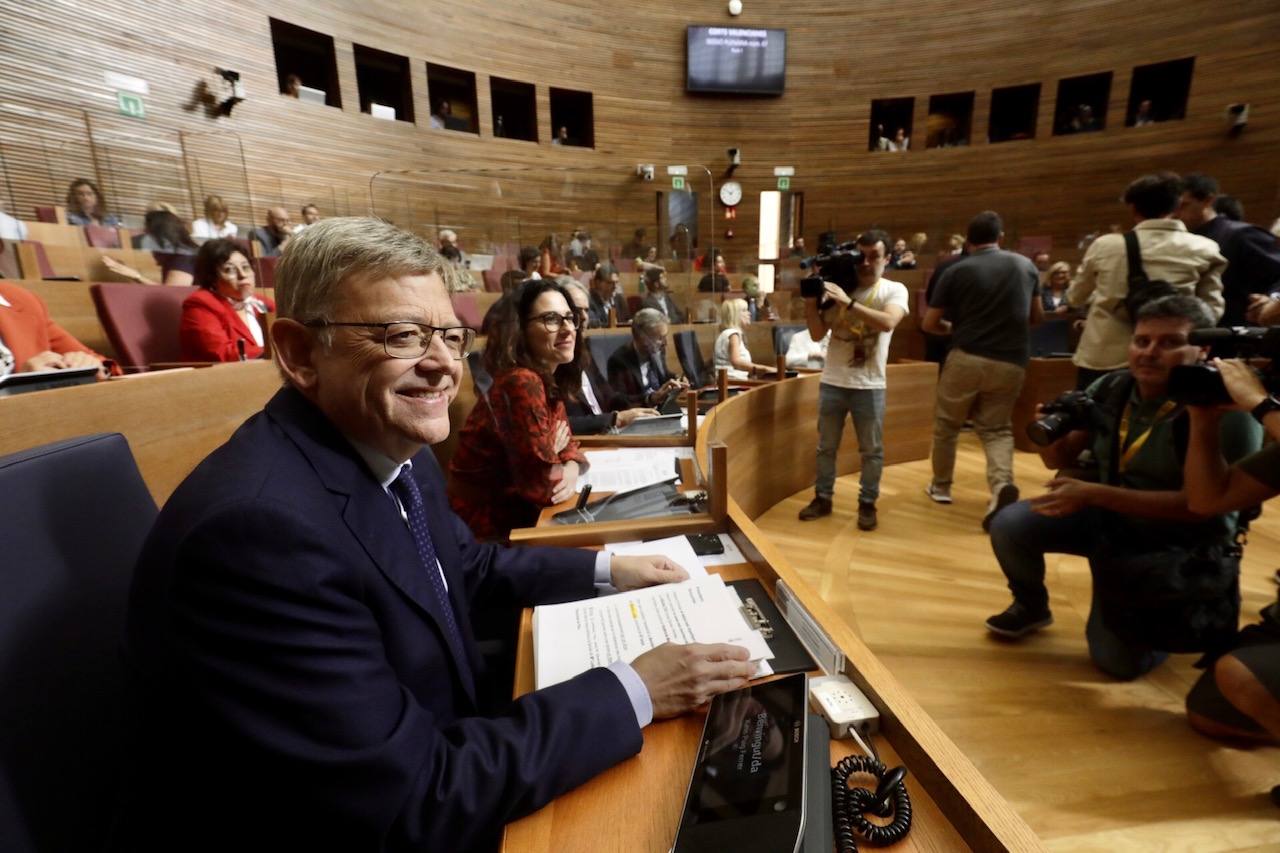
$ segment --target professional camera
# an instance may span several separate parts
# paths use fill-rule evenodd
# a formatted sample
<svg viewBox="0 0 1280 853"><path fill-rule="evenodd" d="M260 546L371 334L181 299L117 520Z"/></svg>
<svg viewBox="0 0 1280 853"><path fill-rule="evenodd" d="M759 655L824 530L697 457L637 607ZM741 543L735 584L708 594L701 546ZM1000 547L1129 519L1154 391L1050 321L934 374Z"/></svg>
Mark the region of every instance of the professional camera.
<svg viewBox="0 0 1280 853"><path fill-rule="evenodd" d="M1049 446L1073 430L1090 428L1093 424L1096 407L1094 401L1084 391L1072 390L1064 393L1057 398L1042 405L1039 420L1027 425L1026 432L1031 441L1040 446Z"/></svg>
<svg viewBox="0 0 1280 853"><path fill-rule="evenodd" d="M838 285L849 295L857 288L857 271L862 255L853 241L836 245L834 244L822 246L819 254L800 260L800 268L807 270L813 270L812 274L801 280L800 285L801 296L805 298L821 298L824 293L824 282L828 281ZM820 306L824 310L830 306L831 301L827 300Z"/></svg>
<svg viewBox="0 0 1280 853"><path fill-rule="evenodd" d="M1233 327L1193 330L1188 337L1188 342L1193 345L1210 347L1212 356L1222 358L1266 359L1268 363L1264 370L1255 370L1269 393L1280 392L1280 327ZM1184 404L1206 406L1229 404L1233 402L1217 368L1210 364L1178 365L1171 370L1168 391L1170 398Z"/></svg>

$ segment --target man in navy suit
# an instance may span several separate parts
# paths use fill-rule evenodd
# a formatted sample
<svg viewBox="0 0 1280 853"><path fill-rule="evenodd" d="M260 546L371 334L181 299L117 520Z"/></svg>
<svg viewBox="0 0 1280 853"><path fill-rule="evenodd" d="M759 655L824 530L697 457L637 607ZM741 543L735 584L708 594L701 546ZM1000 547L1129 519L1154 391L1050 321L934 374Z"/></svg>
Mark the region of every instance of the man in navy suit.
<svg viewBox="0 0 1280 853"><path fill-rule="evenodd" d="M448 507L440 472L427 446L446 439L463 357L474 336L455 319L434 249L412 235L371 219L325 219L293 238L276 274L279 315L270 336L286 387L194 471L162 510L141 555L131 598L126 650L137 686L131 768L114 845L127 850L281 849L459 851L492 849L506 824L641 750L643 726L652 718L679 714L744 683L751 668L745 650L732 646L667 645L495 707L484 701L484 674L471 629L472 615L487 608L564 601L590 596L606 585L626 589L683 578L683 571L660 558L612 558L574 549L507 549L477 542Z"/></svg>
<svg viewBox="0 0 1280 853"><path fill-rule="evenodd" d="M673 377L667 369L665 361L665 347L668 328L667 318L655 308L644 308L637 312L631 327L632 339L631 346L622 346L610 357L607 367L609 384L626 398L631 406L658 407L663 405L674 392L677 396L689 388L687 381Z"/></svg>

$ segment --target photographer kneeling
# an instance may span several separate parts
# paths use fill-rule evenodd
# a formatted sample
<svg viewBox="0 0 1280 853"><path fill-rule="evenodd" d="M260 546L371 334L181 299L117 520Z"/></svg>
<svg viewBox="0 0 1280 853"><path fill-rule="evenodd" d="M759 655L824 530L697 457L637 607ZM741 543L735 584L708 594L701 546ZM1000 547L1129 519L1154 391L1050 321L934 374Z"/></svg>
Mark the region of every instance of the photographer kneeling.
<svg viewBox="0 0 1280 853"><path fill-rule="evenodd" d="M1187 717L1194 728L1211 737L1273 742L1280 739L1280 601L1262 610L1260 623L1246 626L1236 637L1229 652L1219 657L1196 683L1186 698ZM1191 428L1184 472L1188 506L1199 513L1217 513L1253 507L1280 494L1280 444L1273 444L1229 467L1217 444L1218 425L1229 410L1223 408L1189 407ZM1236 409L1252 413L1273 440L1280 440L1280 401L1269 394L1252 370L1243 361L1215 361Z"/></svg>
<svg viewBox="0 0 1280 853"><path fill-rule="evenodd" d="M1010 638L1018 638L1052 623L1044 581L1046 552L1087 556L1093 580L1092 605L1085 630L1091 659L1105 673L1121 679L1135 679L1161 663L1170 651L1199 651L1229 641L1238 620L1237 559L1233 558L1234 515L1199 514L1188 509L1183 487L1182 460L1189 430L1184 408L1168 396L1170 373L1175 366L1194 364L1205 352L1187 340L1192 330L1213 327L1213 318L1196 297L1176 295L1153 300L1140 309L1128 350L1128 369L1111 372L1090 385L1082 401L1061 419L1059 435L1046 420L1036 426L1055 439L1040 451L1046 466L1055 469L1073 466L1083 450L1092 449L1095 482L1061 475L1049 481L1047 494L1008 506L994 517L990 530L992 546L1014 596L1014 604L985 623L991 632ZM1259 428L1246 414L1230 411L1219 423L1220 444L1229 459L1237 460L1259 448ZM1188 593L1184 579L1188 572L1200 572L1194 592Z"/></svg>

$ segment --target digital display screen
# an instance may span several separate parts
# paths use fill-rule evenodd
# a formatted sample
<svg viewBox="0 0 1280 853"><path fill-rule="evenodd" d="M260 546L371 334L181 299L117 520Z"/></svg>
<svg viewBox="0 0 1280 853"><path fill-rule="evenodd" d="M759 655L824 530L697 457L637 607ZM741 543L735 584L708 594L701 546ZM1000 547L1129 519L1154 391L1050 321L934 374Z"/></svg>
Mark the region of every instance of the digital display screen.
<svg viewBox="0 0 1280 853"><path fill-rule="evenodd" d="M707 721L699 760L692 782L685 816L700 824L736 818L774 814L800 808L803 795L805 680L803 674L721 695L714 700Z"/></svg>
<svg viewBox="0 0 1280 853"><path fill-rule="evenodd" d="M729 27L690 26L687 30L687 71L686 90L690 92L780 95L784 92L786 57L786 31L781 29L756 29Z"/></svg>

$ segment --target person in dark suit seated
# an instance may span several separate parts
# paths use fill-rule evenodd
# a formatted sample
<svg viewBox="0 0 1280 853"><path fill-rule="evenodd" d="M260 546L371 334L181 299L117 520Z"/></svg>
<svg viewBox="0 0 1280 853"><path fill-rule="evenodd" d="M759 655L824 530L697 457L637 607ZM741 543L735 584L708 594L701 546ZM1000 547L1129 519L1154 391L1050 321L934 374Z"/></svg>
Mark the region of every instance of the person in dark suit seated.
<svg viewBox="0 0 1280 853"><path fill-rule="evenodd" d="M717 250L714 256L714 271L706 274L699 281L698 288L699 292L723 292L730 289L730 283L726 276L727 268L724 256Z"/></svg>
<svg viewBox="0 0 1280 853"><path fill-rule="evenodd" d="M686 313L679 308L671 297L665 270L657 265L645 268L643 278L647 292L642 304L643 308L652 308L662 313L671 323L682 324L686 322Z"/></svg>
<svg viewBox="0 0 1280 853"><path fill-rule="evenodd" d="M614 429L623 429L640 417L659 415L656 409L631 406L626 397L616 392L607 382L591 355L590 347L584 346L581 386L577 393L571 392L565 401L571 432L575 435L599 434ZM569 293L573 308L580 321L580 331L585 331L589 325L589 294L585 287L567 275L558 280Z"/></svg>
<svg viewBox="0 0 1280 853"><path fill-rule="evenodd" d="M632 406L661 407L673 393L679 395L690 387L686 380L673 377L666 367L666 339L668 324L664 315L652 308L644 308L637 312L631 327L632 343L619 349L610 359L607 367L610 384L624 395Z"/></svg>
<svg viewBox="0 0 1280 853"><path fill-rule="evenodd" d="M450 504L480 539L505 539L513 528L534 526L542 508L565 501L575 494L579 473L587 468L586 459L571 435L564 403L580 387L584 346L566 289L554 280L529 280L495 305L486 325L487 338L483 362L493 381L485 400L474 406L462 430L450 466Z"/></svg>
<svg viewBox="0 0 1280 853"><path fill-rule="evenodd" d="M252 266L236 242L226 239L212 239L202 244L195 259L194 282L199 288L183 301L179 332L182 360L227 362L262 357L265 350L266 313L275 310L275 302L268 297L255 297L255 278Z"/></svg>
<svg viewBox="0 0 1280 853"><path fill-rule="evenodd" d="M608 308L613 306L617 324L630 322L630 313L627 308L626 301L620 291L620 278L615 268L609 264L602 264L595 268L590 284L590 302L589 307L590 321L593 326L600 328L609 326Z"/></svg>
<svg viewBox="0 0 1280 853"><path fill-rule="evenodd" d="M35 294L13 283L0 281L0 378L13 373L97 366L100 370L100 376L105 376L104 357L87 347L50 318L44 302Z"/></svg>
<svg viewBox="0 0 1280 853"><path fill-rule="evenodd" d="M251 239L259 244L261 257L278 257L293 234L293 229L288 211L283 207L278 206L267 209L267 225L253 228L251 232Z"/></svg>
<svg viewBox="0 0 1280 853"><path fill-rule="evenodd" d="M373 219L329 218L298 234L276 272L281 311L269 334L286 386L187 478L165 505L141 551L131 595L125 649L133 679L130 761L112 850L224 851L241 847L300 850L475 851L495 849L504 826L638 752L649 719L680 714L723 690L740 687L751 667L745 650L725 645L667 645L498 705L485 698L485 678L472 633L472 614L490 607L558 602L593 596L606 585L628 590L685 576L663 558L612 556L565 548L510 548L479 543L447 505L441 473L428 445L444 441L472 331L460 326L440 276L443 260L420 238Z"/></svg>

